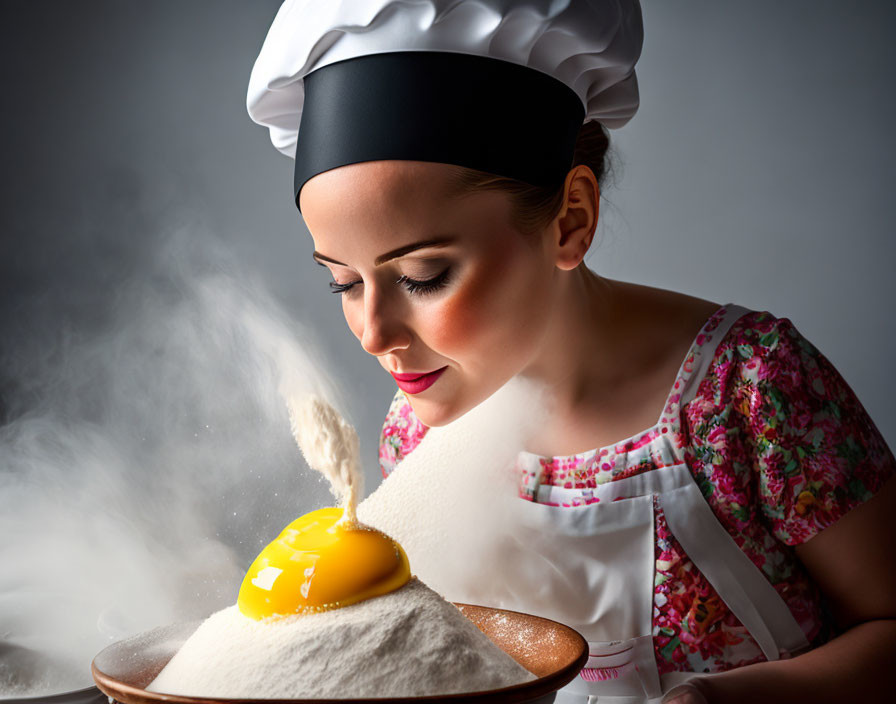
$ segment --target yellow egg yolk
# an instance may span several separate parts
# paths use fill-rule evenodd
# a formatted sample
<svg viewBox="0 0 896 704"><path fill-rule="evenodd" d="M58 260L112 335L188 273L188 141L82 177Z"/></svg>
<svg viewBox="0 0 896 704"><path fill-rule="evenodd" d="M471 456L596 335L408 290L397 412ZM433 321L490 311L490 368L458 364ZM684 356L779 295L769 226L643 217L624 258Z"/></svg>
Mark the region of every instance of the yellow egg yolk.
<svg viewBox="0 0 896 704"><path fill-rule="evenodd" d="M407 557L400 545L381 532L365 526L336 525L344 512L338 508L325 508L308 513L289 524L274 541L264 548L249 568L242 583L238 598L239 609L246 616L258 620L271 616L316 612L346 606L396 590L408 582L411 576Z"/></svg>

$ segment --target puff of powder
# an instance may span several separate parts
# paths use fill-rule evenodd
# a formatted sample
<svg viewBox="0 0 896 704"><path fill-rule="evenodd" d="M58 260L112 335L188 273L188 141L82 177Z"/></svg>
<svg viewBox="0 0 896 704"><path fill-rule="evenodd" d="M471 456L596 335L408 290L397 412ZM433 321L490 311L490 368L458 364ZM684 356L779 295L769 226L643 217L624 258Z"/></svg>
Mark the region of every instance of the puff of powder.
<svg viewBox="0 0 896 704"><path fill-rule="evenodd" d="M415 578L401 589L351 606L315 614L253 621L231 606L213 614L189 638L147 689L176 695L233 698L356 698L424 696L487 690L521 683L536 678L501 650L453 605Z"/></svg>

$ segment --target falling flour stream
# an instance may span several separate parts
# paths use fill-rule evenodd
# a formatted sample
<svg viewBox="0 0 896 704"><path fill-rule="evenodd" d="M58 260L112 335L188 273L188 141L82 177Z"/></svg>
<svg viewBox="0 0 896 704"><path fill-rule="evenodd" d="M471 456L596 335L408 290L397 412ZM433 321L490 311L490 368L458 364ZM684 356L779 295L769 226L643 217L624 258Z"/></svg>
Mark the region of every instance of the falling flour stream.
<svg viewBox="0 0 896 704"><path fill-rule="evenodd" d="M359 442L355 429L330 405L319 397L310 395L299 399L287 398L287 404L293 435L306 461L311 468L319 472L329 481L331 489L344 513L340 523L347 526L357 525L356 507L363 488L363 476L361 472Z"/></svg>

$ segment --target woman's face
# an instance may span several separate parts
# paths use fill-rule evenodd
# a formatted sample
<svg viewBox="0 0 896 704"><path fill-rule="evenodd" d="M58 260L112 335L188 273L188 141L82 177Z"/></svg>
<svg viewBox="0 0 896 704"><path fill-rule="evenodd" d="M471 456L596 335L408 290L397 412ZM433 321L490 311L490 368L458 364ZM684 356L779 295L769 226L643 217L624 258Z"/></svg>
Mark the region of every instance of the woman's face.
<svg viewBox="0 0 896 704"><path fill-rule="evenodd" d="M317 175L306 183L301 193L301 211L315 244L315 259L329 269L349 327L365 349L389 372L407 377L397 382L405 391L418 418L429 427L443 425L466 413L535 361L542 347L546 323L550 314L555 269L543 240L519 233L509 222L510 204L504 193L486 191L454 196L449 181L457 167L429 162L381 161L347 165Z"/></svg>

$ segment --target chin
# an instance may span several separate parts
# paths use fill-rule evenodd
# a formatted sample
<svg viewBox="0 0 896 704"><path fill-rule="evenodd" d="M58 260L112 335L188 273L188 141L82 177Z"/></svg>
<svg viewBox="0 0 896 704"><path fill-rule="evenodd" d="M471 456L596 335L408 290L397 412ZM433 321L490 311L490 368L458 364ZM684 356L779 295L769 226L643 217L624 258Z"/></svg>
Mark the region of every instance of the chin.
<svg viewBox="0 0 896 704"><path fill-rule="evenodd" d="M452 404L447 404L435 402L429 402L409 396L409 401L414 414L418 420L428 427L439 427L447 425L459 418L472 408L472 406L459 408Z"/></svg>
<svg viewBox="0 0 896 704"><path fill-rule="evenodd" d="M439 400L419 398L411 395L407 396L413 411L418 420L428 427L439 427L447 425L458 419L487 399L491 393L481 396L470 398L457 398L439 401Z"/></svg>

